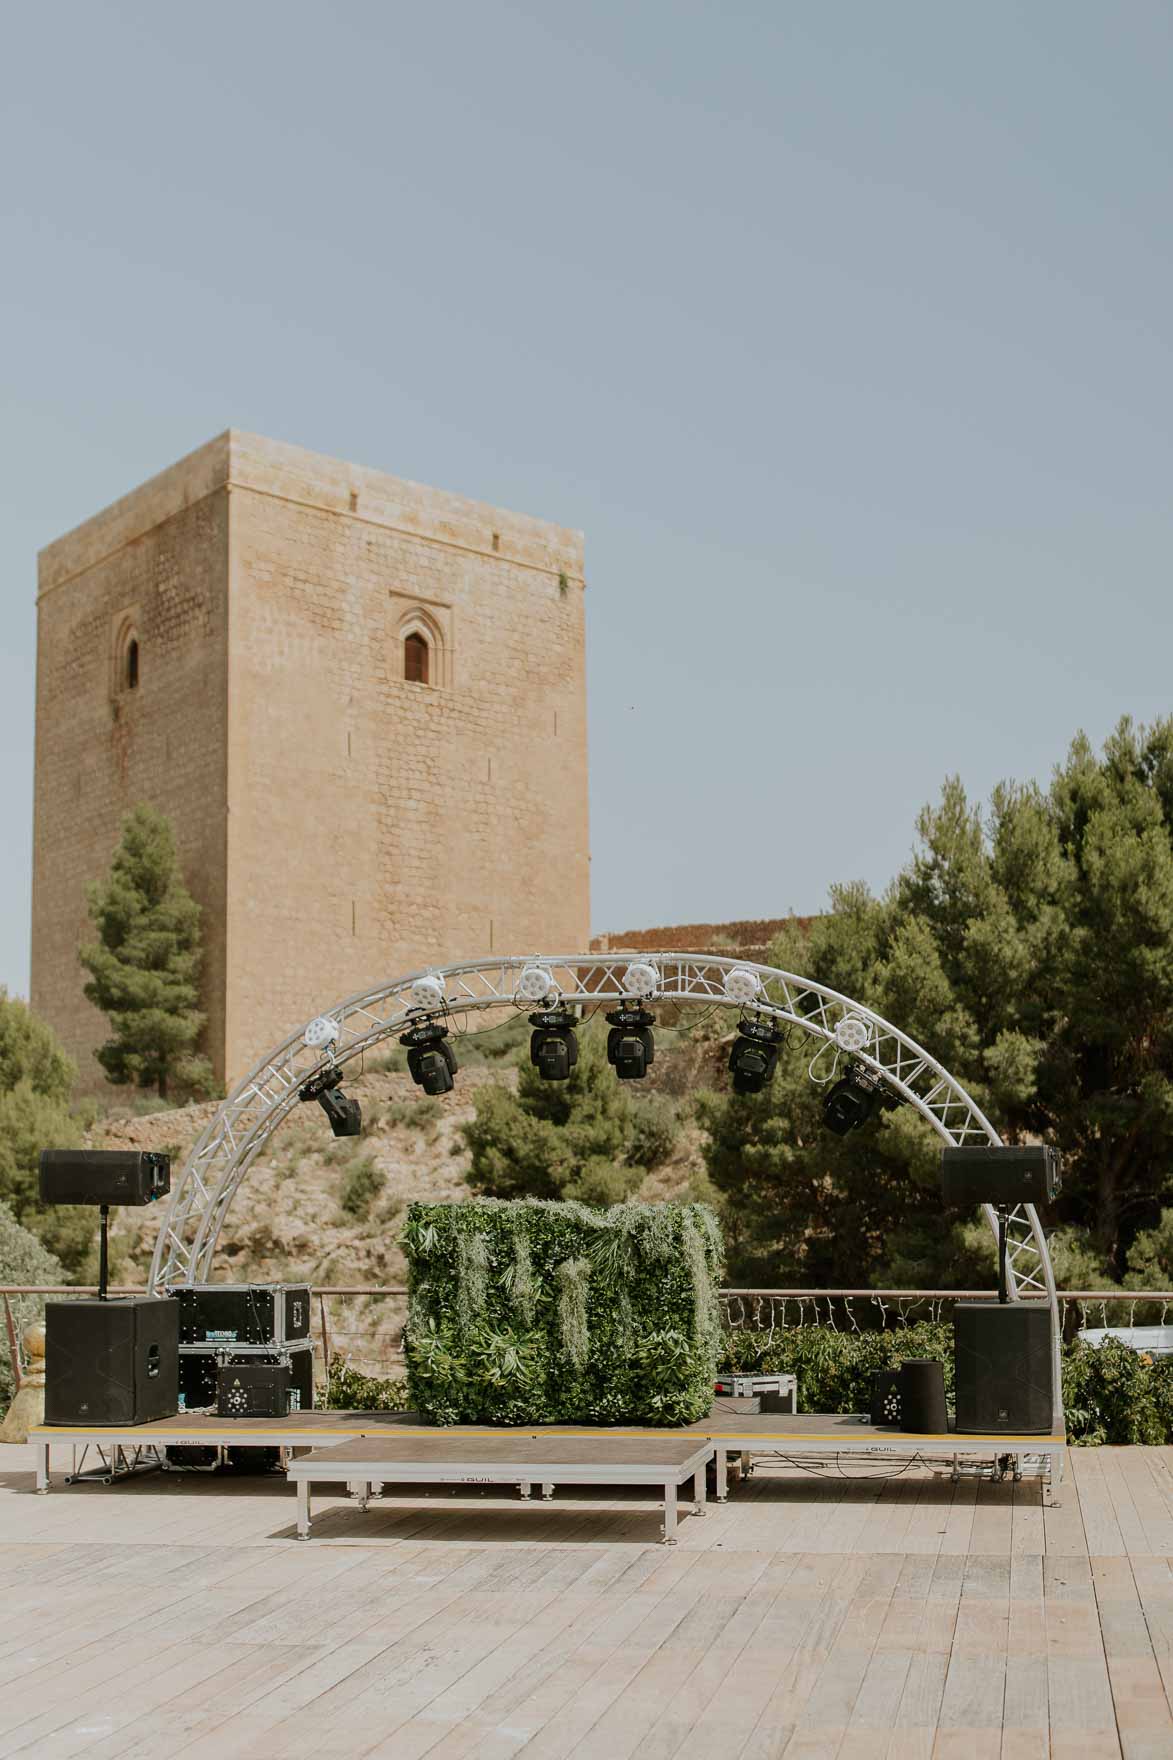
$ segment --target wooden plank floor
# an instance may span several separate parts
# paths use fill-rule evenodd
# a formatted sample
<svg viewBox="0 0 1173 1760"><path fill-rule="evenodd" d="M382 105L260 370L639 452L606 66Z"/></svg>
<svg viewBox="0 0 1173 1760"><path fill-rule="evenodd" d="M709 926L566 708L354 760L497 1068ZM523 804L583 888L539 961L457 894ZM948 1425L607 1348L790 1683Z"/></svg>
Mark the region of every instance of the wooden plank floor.
<svg viewBox="0 0 1173 1760"><path fill-rule="evenodd" d="M473 1497L427 1492L415 1507L361 1511L321 1487L313 1542L294 1541L294 1497L282 1479L169 1474L32 1496L32 1450L0 1447L0 1759L156 1760L160 1752L190 1760L350 1760L513 1760L957 1760L1173 1760L1173 1449L1074 1450L1059 1509L1043 1508L1038 1485L949 1484L918 1471L890 1481L765 1469L702 1519L682 1517L677 1548L655 1545L657 1516L613 1510L604 1491L595 1510L479 1510Z"/></svg>

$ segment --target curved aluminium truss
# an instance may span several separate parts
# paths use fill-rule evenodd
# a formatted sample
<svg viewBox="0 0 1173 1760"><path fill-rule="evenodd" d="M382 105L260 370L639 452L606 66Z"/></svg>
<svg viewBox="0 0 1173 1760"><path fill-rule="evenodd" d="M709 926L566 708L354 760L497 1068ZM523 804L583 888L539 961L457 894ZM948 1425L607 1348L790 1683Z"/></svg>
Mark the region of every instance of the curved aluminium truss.
<svg viewBox="0 0 1173 1760"><path fill-rule="evenodd" d="M962 1086L923 1048L869 1008L807 978L724 956L658 952L648 956L581 955L487 959L411 974L336 1003L324 1016L338 1025L338 1038L323 1050L307 1048L301 1027L263 1059L224 1102L196 1144L173 1192L151 1265L153 1287L207 1281L225 1216L255 1157L299 1100L299 1091L310 1076L331 1064L340 1068L422 1017L411 986L426 975L441 983L449 1018L502 1008L530 1011L536 1004L518 994L519 979L526 966L541 966L551 974L562 1003L592 1009L632 998L628 970L633 958L655 968L654 1001L734 1007L724 983L733 970L752 972L759 984L751 1008L837 1048L836 1027L852 1015L867 1025L867 1039L850 1057L880 1075L888 1088L916 1108L947 1144L1000 1143L999 1135ZM1007 1231L1007 1271L1011 1300L1044 1299L1051 1305L1054 1344L1056 1426L1062 1428L1058 1303L1046 1240L1033 1205L1020 1205L1010 1214ZM987 1204L985 1216L996 1235L996 1212Z"/></svg>
<svg viewBox="0 0 1173 1760"><path fill-rule="evenodd" d="M207 1280L225 1215L258 1152L298 1100L299 1090L311 1075L330 1064L341 1067L420 1018L411 987L422 976L432 975L442 983L450 1017L501 1007L528 1010L537 1005L518 996L518 981L525 966L540 965L551 973L563 1002L592 1008L632 997L625 977L632 956L592 955L514 957L469 962L402 977L335 1004L324 1017L337 1023L340 1035L332 1048L307 1049L301 1027L256 1066L223 1104L198 1141L173 1192L152 1262L151 1283L156 1286ZM865 1006L806 978L723 956L667 953L646 956L658 975L654 1000L735 1007L725 989L725 975L734 970L752 971L760 986L752 1005L755 1011L797 1027L834 1047L836 1025L851 1015L867 1023L868 1041L851 1056L883 1077L888 1087L918 1109L947 1144L999 1142L998 1134L962 1086L921 1046ZM1009 1217L1008 1272L1012 1299L1054 1297L1054 1282L1045 1239L1032 1206L1021 1206ZM996 1229L995 1212L986 1206L987 1220Z"/></svg>

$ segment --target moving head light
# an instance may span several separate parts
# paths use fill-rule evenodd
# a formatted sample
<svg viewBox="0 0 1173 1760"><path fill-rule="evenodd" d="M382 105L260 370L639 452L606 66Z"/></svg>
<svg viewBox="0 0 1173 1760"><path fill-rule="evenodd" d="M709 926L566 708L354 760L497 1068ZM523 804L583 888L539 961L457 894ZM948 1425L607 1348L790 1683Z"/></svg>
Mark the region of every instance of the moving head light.
<svg viewBox="0 0 1173 1760"><path fill-rule="evenodd" d="M361 1105L357 1099L342 1092L341 1086L342 1076L340 1070L332 1066L317 1074L299 1090L299 1101L317 1100L328 1118L334 1137L360 1136L362 1127Z"/></svg>
<svg viewBox="0 0 1173 1760"><path fill-rule="evenodd" d="M863 1126L880 1110L888 1104L882 1090L880 1077L869 1069L852 1067L848 1074L831 1088L823 1103L824 1122L835 1134L844 1135Z"/></svg>
<svg viewBox="0 0 1173 1760"><path fill-rule="evenodd" d="M743 1019L738 1023L738 1036L731 1048L728 1066L733 1075L733 1089L736 1094L752 1094L761 1092L772 1080L776 1069L783 1034L781 1029L769 1022Z"/></svg>
<svg viewBox="0 0 1173 1760"><path fill-rule="evenodd" d="M528 1018L534 1030L531 1035L530 1054L531 1063L537 1067L540 1077L545 1080L567 1080L577 1062L578 1050L574 1027L577 1019L570 1010L555 1010L534 1012Z"/></svg>
<svg viewBox="0 0 1173 1760"><path fill-rule="evenodd" d="M655 1022L655 1016L638 1004L634 1006L623 1006L606 1014L606 1019L610 1025L607 1044L607 1060L615 1069L618 1079L625 1080L642 1079L654 1058L654 1041L651 1029Z"/></svg>
<svg viewBox="0 0 1173 1760"><path fill-rule="evenodd" d="M447 1041L448 1028L439 1022L431 1021L411 1028L400 1036L399 1043L407 1048L409 1073L416 1084L422 1087L426 1094L435 1096L452 1091L458 1066L454 1050Z"/></svg>

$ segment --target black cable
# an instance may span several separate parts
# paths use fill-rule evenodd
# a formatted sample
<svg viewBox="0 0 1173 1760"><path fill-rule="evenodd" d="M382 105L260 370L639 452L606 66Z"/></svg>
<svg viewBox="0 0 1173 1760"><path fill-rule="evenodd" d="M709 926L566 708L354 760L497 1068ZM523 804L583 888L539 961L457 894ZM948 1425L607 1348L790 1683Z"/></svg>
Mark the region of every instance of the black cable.
<svg viewBox="0 0 1173 1760"><path fill-rule="evenodd" d="M516 1008L506 1019L478 1029L471 1029L466 1026L461 1028L455 1025L456 1014L449 1011L446 1006L444 1011L453 1022L452 1035L457 1038L480 1036L480 1034L498 1031L510 1025L514 1019L520 1018L526 1011ZM471 1011L467 1008L457 1012L466 1020Z"/></svg>
<svg viewBox="0 0 1173 1760"><path fill-rule="evenodd" d="M928 1460L918 1452L897 1469L889 1469L878 1463L881 1469L868 1472L854 1473L844 1471L839 1455L835 1457L835 1471L827 1471L822 1467L813 1465L799 1457L794 1457L772 1452L767 1458L781 1462L811 1475L825 1479L837 1478L862 1482L871 1481L881 1481L902 1476L915 1466L929 1466ZM752 1447L741 1452L754 1453Z"/></svg>

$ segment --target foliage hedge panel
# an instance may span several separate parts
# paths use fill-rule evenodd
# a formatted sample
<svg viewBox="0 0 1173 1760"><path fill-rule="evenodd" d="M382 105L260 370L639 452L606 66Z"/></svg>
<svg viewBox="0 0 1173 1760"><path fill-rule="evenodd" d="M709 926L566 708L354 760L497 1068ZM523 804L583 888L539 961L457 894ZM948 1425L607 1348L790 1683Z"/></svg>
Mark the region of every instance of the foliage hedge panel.
<svg viewBox="0 0 1173 1760"><path fill-rule="evenodd" d="M724 1334L719 1368L743 1371L792 1372L799 1377L799 1410L846 1414L869 1408L872 1374L879 1368L895 1367L907 1357L937 1357L944 1363L948 1396L952 1404L952 1329L947 1323L928 1323L866 1332L839 1331L823 1326L795 1327L771 1332L735 1329ZM1155 1358L1110 1339L1097 1348L1077 1340L1063 1347L1063 1383L1068 1441L1074 1445L1173 1444L1173 1358ZM331 1363L328 1405L348 1409L407 1410L411 1401L402 1380L380 1381L359 1375L338 1358Z"/></svg>
<svg viewBox="0 0 1173 1760"><path fill-rule="evenodd" d="M414 1409L431 1422L520 1424L566 1422L680 1426L709 1412L721 1342L718 1299L723 1254L719 1225L705 1204L619 1204L603 1209L576 1202L483 1199L459 1204L410 1204L403 1236L409 1275L409 1314L405 1337L408 1395Z"/></svg>

